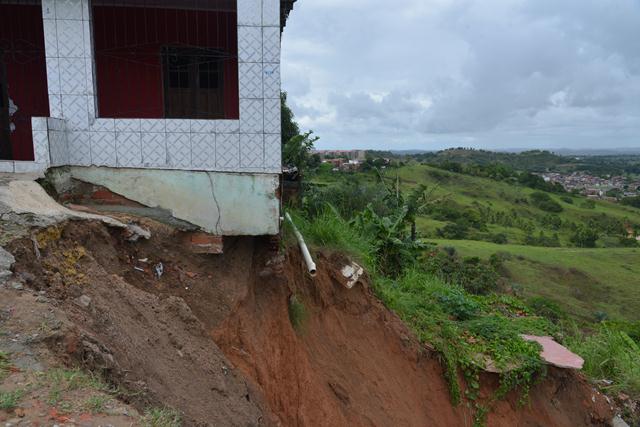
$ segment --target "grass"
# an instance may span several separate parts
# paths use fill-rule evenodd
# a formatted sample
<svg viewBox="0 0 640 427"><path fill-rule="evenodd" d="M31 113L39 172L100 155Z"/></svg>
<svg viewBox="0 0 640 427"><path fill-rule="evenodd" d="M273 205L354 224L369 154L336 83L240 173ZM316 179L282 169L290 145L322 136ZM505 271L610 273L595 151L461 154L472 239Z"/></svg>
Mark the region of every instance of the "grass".
<svg viewBox="0 0 640 427"><path fill-rule="evenodd" d="M3 380L9 374L11 369L11 365L9 355L8 353L0 351L0 380Z"/></svg>
<svg viewBox="0 0 640 427"><path fill-rule="evenodd" d="M573 248L546 248L517 245L500 245L481 241L429 239L427 240L442 246L455 247L462 256L475 256L485 259L496 253L508 254L505 264L509 281L526 297L541 296L555 301L563 306L564 310L578 320L587 321L594 320L594 312L605 312L609 318L633 321L640 321L640 294L634 283L640 283L640 248L599 248L595 249Z"/></svg>
<svg viewBox="0 0 640 427"><path fill-rule="evenodd" d="M78 369L66 370L68 369L52 369L42 374L41 381L50 387L47 399L47 403L52 406L56 406L61 405L64 394L72 391L85 388L108 393L112 393L114 391L98 377L84 372Z"/></svg>
<svg viewBox="0 0 640 427"><path fill-rule="evenodd" d="M625 392L635 399L640 398L640 346L625 333L603 325L594 333L590 335L584 335L579 332L575 333L566 340L570 348L585 359L584 371L590 378L612 381L611 385L603 387L609 392Z"/></svg>
<svg viewBox="0 0 640 427"><path fill-rule="evenodd" d="M331 209L327 209L311 221L308 220L301 215L295 212L291 212L293 220L303 236L307 245L314 249L318 249L338 251L351 256L358 262L365 266L371 271L375 268L375 260L372 255L373 249L372 243L358 233L352 226ZM291 226L287 223L285 230L285 240L291 243L295 243L295 238L291 230Z"/></svg>
<svg viewBox="0 0 640 427"><path fill-rule="evenodd" d="M182 417L180 413L174 409L168 408L153 408L146 411L144 416L141 421L143 426L148 427L178 427L182 426Z"/></svg>
<svg viewBox="0 0 640 427"><path fill-rule="evenodd" d="M11 411L15 409L24 395L24 390L15 390L10 392L0 392L0 410Z"/></svg>
<svg viewBox="0 0 640 427"><path fill-rule="evenodd" d="M107 404L110 400L109 396L101 395L90 396L83 404L84 409L94 414L106 412L105 411Z"/></svg>
<svg viewBox="0 0 640 427"><path fill-rule="evenodd" d="M292 295L289 299L288 308L288 312L290 321L294 329L299 332L303 330L305 322L307 318L307 313L305 305L302 303L296 295Z"/></svg>

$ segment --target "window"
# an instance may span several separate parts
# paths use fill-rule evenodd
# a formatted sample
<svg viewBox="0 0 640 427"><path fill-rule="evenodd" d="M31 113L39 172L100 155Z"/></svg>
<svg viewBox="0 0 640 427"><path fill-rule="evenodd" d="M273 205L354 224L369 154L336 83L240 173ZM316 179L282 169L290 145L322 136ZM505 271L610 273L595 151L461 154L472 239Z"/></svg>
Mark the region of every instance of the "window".
<svg viewBox="0 0 640 427"><path fill-rule="evenodd" d="M182 118L213 119L224 118L223 67L224 54L213 49L170 47L166 47L162 49L163 65L164 99L165 118Z"/></svg>

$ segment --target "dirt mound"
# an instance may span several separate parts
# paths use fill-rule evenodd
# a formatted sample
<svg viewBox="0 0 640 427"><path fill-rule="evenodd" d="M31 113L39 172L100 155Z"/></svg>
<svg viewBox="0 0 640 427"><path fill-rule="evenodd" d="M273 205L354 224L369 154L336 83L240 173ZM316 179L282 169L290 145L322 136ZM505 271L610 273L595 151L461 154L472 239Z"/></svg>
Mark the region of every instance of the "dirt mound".
<svg viewBox="0 0 640 427"><path fill-rule="evenodd" d="M224 256L192 255L181 245L182 235L171 228L148 220L141 224L151 229L152 239L131 244L98 223L75 223L40 236L41 258L36 258L30 238L14 243L9 249L17 258L16 272L28 278L31 286L46 291L65 312L71 325L51 345L60 356L103 372L111 382L141 393L132 399L139 406L164 404L182 410L188 425L380 426L465 426L473 424L472 412L464 405L452 406L437 355L419 343L401 321L377 300L365 282L349 290L339 284L334 275L346 262L338 257L318 257L319 275L313 280L305 274L303 264L296 250L289 251L282 265L265 266L274 256L259 239L238 239L225 245ZM492 426L557 426L606 425L611 416L607 402L575 373L551 369L546 379L531 389L530 402L522 408L515 393L495 406L486 423ZM304 320L296 331L289 315L291 295L304 305ZM483 376L483 394L488 397L497 387L497 376ZM155 273L161 264L162 276Z"/></svg>
<svg viewBox="0 0 640 427"><path fill-rule="evenodd" d="M10 249L17 257L16 274L29 277L32 287L44 290L56 298L71 325L50 346L62 357L99 372L111 382L129 390L142 408L152 405L178 408L184 413L187 425L259 425L263 416L258 404L259 396L251 390L242 376L237 374L230 363L182 298L164 295L154 289L141 290L131 285L120 274L127 264L121 266L117 247L125 244L99 223L72 223L61 229L60 239L49 239L41 250L41 260L34 257L30 239L14 244ZM173 282L168 274L163 283L167 286L184 287L182 283Z"/></svg>

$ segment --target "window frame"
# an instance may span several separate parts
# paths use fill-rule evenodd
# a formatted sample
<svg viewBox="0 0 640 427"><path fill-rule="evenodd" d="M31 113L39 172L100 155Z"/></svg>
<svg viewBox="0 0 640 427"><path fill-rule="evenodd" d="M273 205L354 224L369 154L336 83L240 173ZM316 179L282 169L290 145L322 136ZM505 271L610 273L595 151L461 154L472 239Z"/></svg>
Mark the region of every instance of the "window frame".
<svg viewBox="0 0 640 427"><path fill-rule="evenodd" d="M225 115L224 94L225 89L224 85L225 79L224 73L225 61L228 57L226 53L216 49L199 47L191 47L168 45L161 48L162 79L163 93L163 106L165 118L174 119L224 119ZM187 58L186 65L187 87L171 85L171 68L170 60L172 56ZM215 74L216 86L203 88L201 84L202 75L201 64L216 64L213 71L209 70L210 75ZM206 109L199 109L199 96L204 95L205 91L214 92L216 98L212 104L209 98L212 94L207 92ZM188 93L182 95L185 114L178 114L173 111L180 109L179 96L177 92L182 90ZM217 108L210 109L211 104ZM208 62L206 58L212 58ZM184 99L189 99L186 103Z"/></svg>

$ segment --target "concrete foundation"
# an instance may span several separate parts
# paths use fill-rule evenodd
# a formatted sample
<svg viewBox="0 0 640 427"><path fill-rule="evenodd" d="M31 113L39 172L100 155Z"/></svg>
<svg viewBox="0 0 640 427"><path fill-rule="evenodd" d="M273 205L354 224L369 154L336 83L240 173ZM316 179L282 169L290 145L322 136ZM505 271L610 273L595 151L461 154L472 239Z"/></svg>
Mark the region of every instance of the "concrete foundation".
<svg viewBox="0 0 640 427"><path fill-rule="evenodd" d="M256 235L274 235L279 232L280 202L277 196L280 177L276 174L226 173L218 172L147 169L122 169L102 167L72 167L54 169L50 170L50 178L56 187L63 187L70 178L105 187L111 191L146 206L168 210L176 218L196 225L206 232L222 236Z"/></svg>

